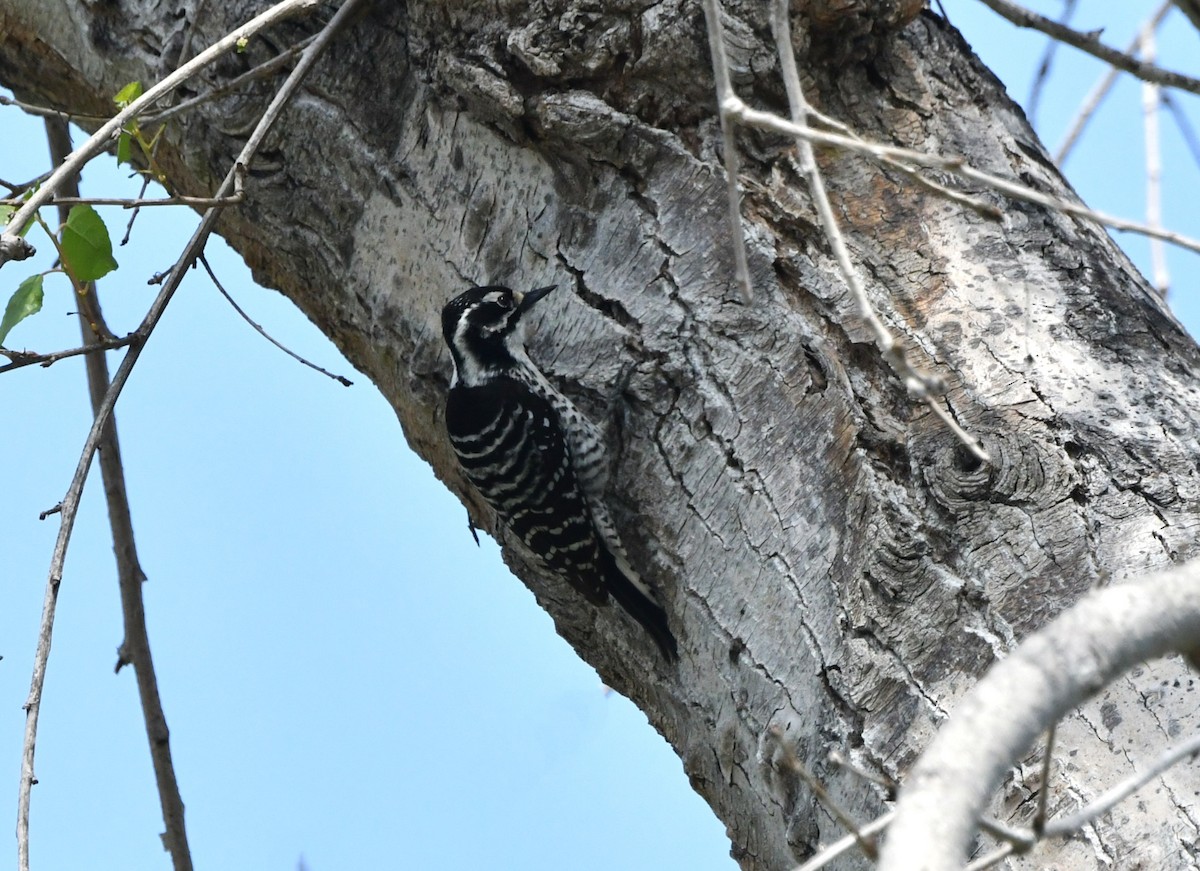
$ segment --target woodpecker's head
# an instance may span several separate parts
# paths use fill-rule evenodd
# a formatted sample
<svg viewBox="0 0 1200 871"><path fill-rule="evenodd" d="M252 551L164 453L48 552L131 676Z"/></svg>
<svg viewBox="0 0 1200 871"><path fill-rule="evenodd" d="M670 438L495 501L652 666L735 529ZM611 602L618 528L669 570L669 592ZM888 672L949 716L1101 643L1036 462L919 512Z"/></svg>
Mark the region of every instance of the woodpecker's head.
<svg viewBox="0 0 1200 871"><path fill-rule="evenodd" d="M448 302L442 310L443 335L451 351L455 367L454 382L474 386L527 359L524 351L525 335L524 316L534 304L553 290L554 286L538 288L524 293L501 286L484 286L470 289Z"/></svg>

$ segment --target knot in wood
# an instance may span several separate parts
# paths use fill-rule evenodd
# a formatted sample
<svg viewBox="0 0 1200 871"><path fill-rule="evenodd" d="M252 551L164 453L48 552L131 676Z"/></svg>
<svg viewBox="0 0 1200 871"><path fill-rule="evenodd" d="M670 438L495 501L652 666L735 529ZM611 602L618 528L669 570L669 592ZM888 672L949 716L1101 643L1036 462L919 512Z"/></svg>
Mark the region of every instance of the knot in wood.
<svg viewBox="0 0 1200 871"><path fill-rule="evenodd" d="M963 446L945 447L928 460L926 478L937 501L952 510L967 503L987 502L1027 506L1046 504L1058 500L1070 485L1072 477L1068 461L1057 446L1038 439L1028 432L999 430L984 437L981 442L993 461L989 464L982 463Z"/></svg>

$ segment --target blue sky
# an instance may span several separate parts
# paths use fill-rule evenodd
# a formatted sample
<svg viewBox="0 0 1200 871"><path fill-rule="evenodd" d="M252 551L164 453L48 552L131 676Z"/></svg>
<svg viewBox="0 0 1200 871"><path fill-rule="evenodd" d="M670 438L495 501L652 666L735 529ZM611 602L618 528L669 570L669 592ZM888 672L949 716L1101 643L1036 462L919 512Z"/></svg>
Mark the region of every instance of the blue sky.
<svg viewBox="0 0 1200 871"><path fill-rule="evenodd" d="M190 274L149 344L117 409L145 585L151 637L197 867L226 869L331 869L419 868L733 869L723 826L691 790L678 759L632 704L603 688L595 673L571 652L523 586L509 576L491 539L473 545L463 509L407 447L389 405L284 298L254 286L239 257L214 240L208 256L228 289L280 342L356 383L347 389L284 357L244 324L199 271ZM34 866L39 869L166 869L170 863L157 838L162 826L132 673L112 674L122 630L108 526L97 473L89 483L66 567L42 712L32 816ZM37 519L64 494L90 421L81 362L0 375L4 488L0 511L5 547L0 579L0 757L0 831L15 817L23 711L56 519ZM1142 154L1139 87L1125 76L1067 167L1083 198L1098 208L1140 219ZM135 327L156 290L145 281L170 265L196 221L188 211L145 212L100 292L109 322L119 335ZM948 0L947 13L1022 102L1044 39L1015 31L973 0ZM1100 66L1063 47L1039 113L1040 130L1053 147ZM43 312L13 332L9 344L47 351L79 344L66 280L50 278ZM1166 223L1200 236L1194 193L1198 170L1166 119ZM0 178L34 177L48 166L40 122L3 108ZM1106 40L1122 46L1151 5L1083 2L1075 23L1084 30L1107 24ZM1196 255L1169 249L1176 311L1196 329ZM1159 42L1164 65L1195 73L1195 30L1171 18ZM105 157L87 168L86 192L130 195L133 183ZM18 263L3 268L0 297L31 271ZM1148 264L1146 240L1118 237L1142 268ZM1197 119L1196 98L1176 94L1175 99ZM108 209L109 228L123 228L126 214Z"/></svg>

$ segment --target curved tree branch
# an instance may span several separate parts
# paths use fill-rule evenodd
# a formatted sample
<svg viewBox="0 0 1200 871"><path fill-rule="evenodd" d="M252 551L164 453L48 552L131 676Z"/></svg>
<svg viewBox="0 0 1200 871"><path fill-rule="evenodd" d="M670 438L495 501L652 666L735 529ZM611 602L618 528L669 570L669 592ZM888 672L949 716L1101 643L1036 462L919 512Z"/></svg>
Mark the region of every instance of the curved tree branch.
<svg viewBox="0 0 1200 871"><path fill-rule="evenodd" d="M1144 81L1195 93L1200 94L1200 79L1174 72L1140 60L1102 43L1096 33L1082 33L1038 14L1008 0L981 0L984 4L1015 25L1040 31L1057 40L1094 56L1115 68L1125 71Z"/></svg>
<svg viewBox="0 0 1200 871"><path fill-rule="evenodd" d="M1079 704L1139 662L1179 650L1195 661L1200 652L1200 562L1194 561L1185 566L1150 576L1139 582L1095 591L1021 644L1012 655L998 664L972 689L914 767L900 791L896 815L883 845L880 871L955 869L961 867L985 807L1007 770L1040 734Z"/></svg>

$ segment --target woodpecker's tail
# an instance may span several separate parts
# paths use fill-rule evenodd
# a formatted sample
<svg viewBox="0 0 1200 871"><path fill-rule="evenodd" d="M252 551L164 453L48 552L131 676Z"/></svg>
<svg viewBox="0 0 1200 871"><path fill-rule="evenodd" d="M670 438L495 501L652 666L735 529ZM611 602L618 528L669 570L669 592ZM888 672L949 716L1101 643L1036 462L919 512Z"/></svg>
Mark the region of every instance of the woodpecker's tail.
<svg viewBox="0 0 1200 871"><path fill-rule="evenodd" d="M659 605L650 589L625 560L605 551L605 574L608 590L621 607L643 626L653 639L669 664L678 660L677 642L669 627L665 610Z"/></svg>

